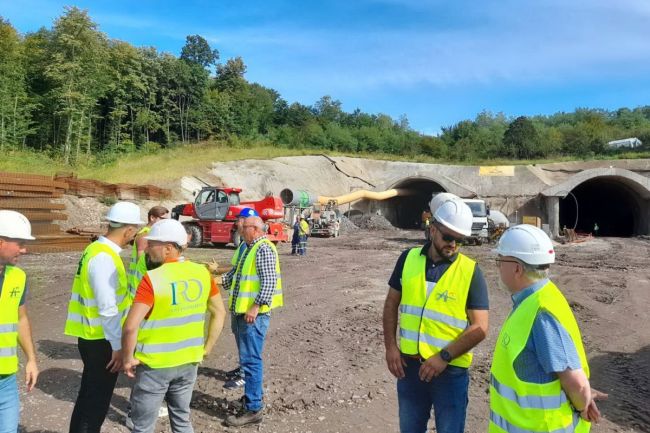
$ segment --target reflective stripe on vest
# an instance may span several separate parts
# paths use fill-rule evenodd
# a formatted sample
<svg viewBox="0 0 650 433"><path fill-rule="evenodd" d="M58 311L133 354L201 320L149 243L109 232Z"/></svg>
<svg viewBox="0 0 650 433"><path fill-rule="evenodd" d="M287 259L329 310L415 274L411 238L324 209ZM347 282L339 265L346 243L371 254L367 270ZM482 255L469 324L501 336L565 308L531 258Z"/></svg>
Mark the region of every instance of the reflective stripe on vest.
<svg viewBox="0 0 650 433"><path fill-rule="evenodd" d="M18 326L20 302L25 290L26 275L22 270L14 266L6 265L4 272L4 280L0 297L0 374L3 375L15 374L18 370L18 359L17 355L18 333Z"/></svg>
<svg viewBox="0 0 650 433"><path fill-rule="evenodd" d="M240 314L246 313L254 304L255 299L260 291L260 281L256 266L256 257L257 251L263 243L270 246L275 254L276 286L272 299L271 306L265 305L260 306L259 313L266 313L275 308L283 306L282 280L281 276L279 258L275 245L267 239L263 238L252 246L245 259L239 261L235 275L240 273L238 298L233 300L233 290L237 281L235 277L232 280L229 301L229 309L233 308L231 303L235 302L235 313Z"/></svg>
<svg viewBox="0 0 650 433"><path fill-rule="evenodd" d="M88 265L91 259L101 253L106 253L111 257L117 271L116 304L123 324L132 300L127 292L127 277L122 258L108 245L97 241L90 244L84 251L81 257L76 274L73 281L71 297L68 306L68 313L65 328L65 334L89 340L97 340L105 338L99 313L99 309L90 282Z"/></svg>
<svg viewBox="0 0 650 433"><path fill-rule="evenodd" d="M531 333L534 322L540 310L547 311L557 319L570 336L578 353L582 367L589 378L589 369L579 329L572 312L565 298L553 283L549 281L544 287L527 297L507 318L499 334L495 348L491 372L490 397L490 419L489 432L533 433L585 433L590 431L590 424L578 417L572 407L557 378L549 383L538 384L521 381L514 370L514 362L526 345Z"/></svg>
<svg viewBox="0 0 650 433"><path fill-rule="evenodd" d="M168 368L186 364L199 362L203 359L205 315L211 290L212 280L209 272L205 266L185 260L163 264L158 268L147 273L152 284L154 293L154 304L149 316L141 324L138 334L135 357L151 368Z"/></svg>
<svg viewBox="0 0 650 433"><path fill-rule="evenodd" d="M490 418L490 432L494 431L512 433L539 433L539 431L526 430L511 424L499 415L491 411ZM588 432L589 429L585 430L580 421L581 419L578 413L574 412L572 418L571 425L553 430L547 432L552 433L579 433Z"/></svg>
<svg viewBox="0 0 650 433"><path fill-rule="evenodd" d="M400 305L400 349L403 354L419 355L426 360L457 339L469 324L466 310L466 304L470 286L475 267L474 261L459 253L453 262L436 283L426 281L426 264L427 256L422 254L422 246L409 250L401 276L402 290ZM472 353L467 353L452 360L451 365L468 368L472 360Z"/></svg>
<svg viewBox="0 0 650 433"><path fill-rule="evenodd" d="M133 242L132 251L127 274L128 282L128 291L131 298L134 298L138 285L146 273L146 262L144 253L138 256L137 239L145 235L151 231L151 227L146 226L139 230Z"/></svg>

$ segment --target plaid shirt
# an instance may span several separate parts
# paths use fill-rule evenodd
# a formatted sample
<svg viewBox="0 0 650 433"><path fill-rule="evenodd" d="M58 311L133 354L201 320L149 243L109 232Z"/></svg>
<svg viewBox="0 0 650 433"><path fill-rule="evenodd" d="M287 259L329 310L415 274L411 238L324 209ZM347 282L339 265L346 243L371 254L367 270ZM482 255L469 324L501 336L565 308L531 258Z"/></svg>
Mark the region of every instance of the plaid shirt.
<svg viewBox="0 0 650 433"><path fill-rule="evenodd" d="M257 272L260 279L260 291L255 300L255 304L260 305L271 305L272 298L276 288L277 276L275 265L277 256L269 244L263 242L257 250L255 259ZM234 313L240 286L241 272L237 272L238 268L244 263L253 246L257 243L266 238L264 235L253 240L244 251L240 257L236 266L232 268L229 272L223 275L222 280L223 287L229 290L234 279L235 284L232 290L233 301L230 309Z"/></svg>

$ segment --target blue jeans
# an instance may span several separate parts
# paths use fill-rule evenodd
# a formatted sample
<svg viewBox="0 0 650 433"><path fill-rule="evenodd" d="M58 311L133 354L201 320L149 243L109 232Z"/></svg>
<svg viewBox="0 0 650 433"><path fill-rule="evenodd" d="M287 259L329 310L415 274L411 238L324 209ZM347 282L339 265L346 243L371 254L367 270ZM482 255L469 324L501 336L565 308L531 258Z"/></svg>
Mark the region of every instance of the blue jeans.
<svg viewBox="0 0 650 433"><path fill-rule="evenodd" d="M241 368L244 373L245 384L244 388L246 404L246 409L250 411L260 411L263 407L263 362L262 355L265 338L269 324L269 314L259 314L253 324L246 323L243 313L232 317L232 323L239 352L239 359Z"/></svg>
<svg viewBox="0 0 650 433"><path fill-rule="evenodd" d="M405 358L407 365L404 369L405 377L397 381L397 388L399 408L400 428L400 433L426 433L432 406L434 410L436 433L463 433L464 429L468 399L469 374L467 369L453 366L449 366L437 377L428 382L420 381L418 373L421 364L419 360L411 358Z"/></svg>
<svg viewBox="0 0 650 433"><path fill-rule="evenodd" d="M0 375L0 433L16 433L18 429L20 407L16 373L5 377Z"/></svg>

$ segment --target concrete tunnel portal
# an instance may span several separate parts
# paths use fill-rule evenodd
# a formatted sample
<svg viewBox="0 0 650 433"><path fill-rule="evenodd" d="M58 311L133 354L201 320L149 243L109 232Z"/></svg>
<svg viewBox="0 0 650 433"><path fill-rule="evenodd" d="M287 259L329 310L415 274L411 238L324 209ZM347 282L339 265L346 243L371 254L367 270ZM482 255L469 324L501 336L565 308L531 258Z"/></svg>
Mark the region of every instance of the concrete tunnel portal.
<svg viewBox="0 0 650 433"><path fill-rule="evenodd" d="M556 236L564 228L576 228L577 232L594 233L595 225L599 226L597 236L618 237L627 237L649 234L650 222L648 213L650 200L650 179L632 171L619 168L607 168L586 170L542 192L547 199L546 205L551 233Z"/></svg>
<svg viewBox="0 0 650 433"><path fill-rule="evenodd" d="M560 213L559 217L561 226L571 228L575 227L577 231L589 233L594 232L594 228L597 223L599 236L622 237L629 237L643 232L640 226L641 219L641 208L638 196L633 189L621 182L611 178L595 178L579 185L570 192L565 198L561 199L559 209Z"/></svg>
<svg viewBox="0 0 650 433"><path fill-rule="evenodd" d="M383 215L396 227L403 229L419 229L421 222L421 215L424 210L429 208L429 203L433 194L439 192L446 192L446 189L440 184L432 179L424 178L406 178L393 185L393 188L408 189L413 193L407 195L394 197L387 200L375 203Z"/></svg>

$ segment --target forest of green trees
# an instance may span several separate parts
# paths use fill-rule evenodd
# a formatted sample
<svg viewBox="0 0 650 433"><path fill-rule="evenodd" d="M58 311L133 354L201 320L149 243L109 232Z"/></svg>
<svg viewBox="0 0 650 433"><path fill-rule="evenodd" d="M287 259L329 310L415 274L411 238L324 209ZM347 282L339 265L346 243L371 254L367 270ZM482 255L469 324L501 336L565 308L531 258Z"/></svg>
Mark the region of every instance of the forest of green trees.
<svg viewBox="0 0 650 433"><path fill-rule="evenodd" d="M532 159L564 156L589 157L610 153L605 144L611 140L636 136L650 146L650 106L612 111L580 108L574 112L512 119L502 114L482 112L473 120L466 120L442 129L439 136L423 135L411 129L405 115L397 120L383 114L367 114L358 109L351 113L342 110L340 101L325 95L311 106L285 101L276 91L245 79L246 65L240 57L225 60L199 35L188 36L179 57L148 47L136 47L125 42L108 38L85 11L69 6L50 29L44 27L33 33L21 34L6 20L0 17L0 150L22 149L45 152L70 164L89 157L139 151L152 152L159 148L208 139L241 139L285 147L348 152L380 153L411 156L424 155L447 160L466 161L481 159Z"/></svg>

